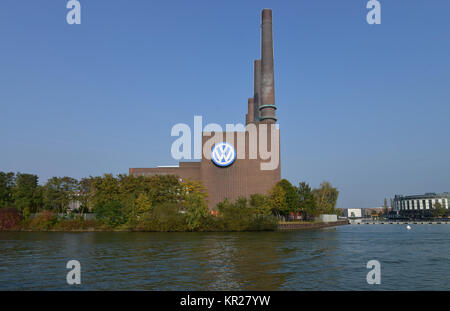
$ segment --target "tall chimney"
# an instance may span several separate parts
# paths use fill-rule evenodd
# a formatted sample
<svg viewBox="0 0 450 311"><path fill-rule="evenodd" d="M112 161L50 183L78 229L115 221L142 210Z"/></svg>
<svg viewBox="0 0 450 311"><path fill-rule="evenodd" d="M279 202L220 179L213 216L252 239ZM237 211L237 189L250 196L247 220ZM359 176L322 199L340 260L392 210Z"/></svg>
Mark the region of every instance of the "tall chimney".
<svg viewBox="0 0 450 311"><path fill-rule="evenodd" d="M261 86L261 60L255 60L254 63L254 120L255 122L259 122L260 118L259 107L260 102Z"/></svg>
<svg viewBox="0 0 450 311"><path fill-rule="evenodd" d="M262 38L261 42L262 46L261 51L262 56L261 59L261 92L260 101L258 102L260 114L260 120L265 123L275 123L277 119L275 113L276 108L274 98L274 71L273 48L272 18L272 10L268 9L263 9L262 14Z"/></svg>
<svg viewBox="0 0 450 311"><path fill-rule="evenodd" d="M246 124L253 123L254 123L254 99L252 98L248 98L248 113L246 119Z"/></svg>

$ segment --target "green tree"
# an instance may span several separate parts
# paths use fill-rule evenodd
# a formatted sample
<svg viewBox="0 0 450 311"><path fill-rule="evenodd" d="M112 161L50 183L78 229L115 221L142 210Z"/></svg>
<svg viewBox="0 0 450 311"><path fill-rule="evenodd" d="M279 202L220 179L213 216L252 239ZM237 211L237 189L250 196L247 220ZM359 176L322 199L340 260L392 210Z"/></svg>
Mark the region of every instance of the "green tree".
<svg viewBox="0 0 450 311"><path fill-rule="evenodd" d="M142 216L150 211L152 207L152 202L149 196L145 193L140 193L137 198L135 204L136 210L136 214L138 218L142 217Z"/></svg>
<svg viewBox="0 0 450 311"><path fill-rule="evenodd" d="M188 195L186 199L186 218L188 229L192 231L195 230L201 226L203 220L208 216L209 212L207 204L203 196L200 193L194 192Z"/></svg>
<svg viewBox="0 0 450 311"><path fill-rule="evenodd" d="M92 177L91 181L93 189L93 195L91 201L94 208L103 204L111 202L120 202L121 197L120 194L119 181L111 174L106 174L102 177Z"/></svg>
<svg viewBox="0 0 450 311"><path fill-rule="evenodd" d="M300 182L297 190L299 198L299 205L300 209L304 215L304 218L307 219L311 217L312 216L317 216L317 206L315 198L311 188L306 182Z"/></svg>
<svg viewBox="0 0 450 311"><path fill-rule="evenodd" d="M144 192L141 192L137 197L134 203L124 207L126 211L127 216L127 220L130 225L134 225L138 222L143 219L143 217L151 211L152 207L152 202L148 195Z"/></svg>
<svg viewBox="0 0 450 311"><path fill-rule="evenodd" d="M318 214L336 214L335 208L338 198L339 192L336 188L332 187L328 180L321 183L319 188L312 190L317 204Z"/></svg>
<svg viewBox="0 0 450 311"><path fill-rule="evenodd" d="M66 211L69 205L69 201L77 200L76 193L77 195L79 187L79 183L76 179L69 177L51 177L43 187L43 197L44 205L46 209L51 210L57 213L62 213Z"/></svg>
<svg viewBox="0 0 450 311"><path fill-rule="evenodd" d="M299 204L299 196L297 190L297 188L291 184L288 180L284 179L281 179L277 184L282 187L285 193L287 208L287 213L285 214L289 214L290 212L297 213L300 211Z"/></svg>
<svg viewBox="0 0 450 311"><path fill-rule="evenodd" d="M14 187L12 193L14 204L17 209L22 212L22 215L26 218L32 213L36 212L42 204L42 193L40 188L38 184L38 176L30 174L26 174L18 173L16 176L16 182Z"/></svg>
<svg viewBox="0 0 450 311"><path fill-rule="evenodd" d="M150 192L150 196L154 205L170 203L182 202L185 191L184 187L178 177L174 175L157 175L155 176L147 177L146 181L149 185Z"/></svg>
<svg viewBox="0 0 450 311"><path fill-rule="evenodd" d="M269 197L268 201L271 208L273 214L278 216L281 215L287 215L289 212L289 206L286 200L286 193L282 186L278 184L271 189L271 190L269 194Z"/></svg>
<svg viewBox="0 0 450 311"><path fill-rule="evenodd" d="M431 212L434 218L435 217L443 217L446 213L447 212L445 208L445 206L444 208L440 202L436 202L434 206L434 207Z"/></svg>
<svg viewBox="0 0 450 311"><path fill-rule="evenodd" d="M267 216L271 214L271 210L270 203L268 197L262 194L252 194L250 197L249 203L250 209L251 207L254 211L256 215L260 215Z"/></svg>
<svg viewBox="0 0 450 311"><path fill-rule="evenodd" d="M94 190L93 179L94 178L91 177L87 178L82 178L79 183L79 190L77 199L80 203L81 205L80 209L82 213L86 211L90 211L93 209L92 200L92 199L94 195Z"/></svg>
<svg viewBox="0 0 450 311"><path fill-rule="evenodd" d="M127 219L125 211L123 204L119 201L110 201L108 202L103 202L98 204L94 209L95 215L97 219L103 222L113 228L126 223Z"/></svg>
<svg viewBox="0 0 450 311"><path fill-rule="evenodd" d="M0 172L0 208L3 207L11 207L13 204L13 190L15 183L15 174L11 172L6 173L4 172Z"/></svg>

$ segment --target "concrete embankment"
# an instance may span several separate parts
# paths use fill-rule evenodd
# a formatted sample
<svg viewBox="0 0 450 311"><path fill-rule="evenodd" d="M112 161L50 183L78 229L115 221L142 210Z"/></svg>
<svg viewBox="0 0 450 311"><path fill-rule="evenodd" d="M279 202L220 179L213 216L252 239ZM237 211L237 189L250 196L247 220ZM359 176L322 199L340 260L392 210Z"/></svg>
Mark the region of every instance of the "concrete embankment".
<svg viewBox="0 0 450 311"><path fill-rule="evenodd" d="M345 225L346 225L350 224L348 220L340 220L342 221L328 222L324 222L302 223L282 223L278 225L278 231L298 230L315 229L330 227Z"/></svg>
<svg viewBox="0 0 450 311"><path fill-rule="evenodd" d="M398 224L402 225L409 224L450 224L450 221L375 221L357 222L351 221L350 224L364 225L373 224L373 225L380 224Z"/></svg>

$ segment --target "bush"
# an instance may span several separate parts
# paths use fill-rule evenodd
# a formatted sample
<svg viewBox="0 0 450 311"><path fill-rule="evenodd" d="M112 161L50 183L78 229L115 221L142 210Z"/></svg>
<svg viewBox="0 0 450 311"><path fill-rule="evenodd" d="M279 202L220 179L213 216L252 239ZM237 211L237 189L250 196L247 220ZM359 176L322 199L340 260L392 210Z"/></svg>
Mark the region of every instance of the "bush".
<svg viewBox="0 0 450 311"><path fill-rule="evenodd" d="M0 230L16 230L20 228L21 215L20 214L15 208L0 208Z"/></svg>
<svg viewBox="0 0 450 311"><path fill-rule="evenodd" d="M127 219L126 214L124 207L121 202L117 201L110 202L104 202L97 205L94 209L95 214L97 219L109 226L113 228L126 223Z"/></svg>
<svg viewBox="0 0 450 311"><path fill-rule="evenodd" d="M152 208L151 212L145 215L141 221L137 224L136 229L140 231L147 231L170 232L175 232L188 231L188 227L185 214L181 213L181 208L177 204L171 203L167 203L165 204L161 204Z"/></svg>
<svg viewBox="0 0 450 311"><path fill-rule="evenodd" d="M57 218L55 214L49 211L45 211L41 213L36 215L31 221L27 222L28 226L28 229L33 230L41 230L43 231L52 229L53 227L57 222Z"/></svg>
<svg viewBox="0 0 450 311"><path fill-rule="evenodd" d="M276 217L266 215L264 210L248 207L246 198L238 198L234 204L226 200L218 204L217 207L219 211L219 216L216 222L216 227L222 231L248 231L275 230L278 223Z"/></svg>
<svg viewBox="0 0 450 311"><path fill-rule="evenodd" d="M84 220L83 218L77 217L78 218L70 219L66 219L62 220L56 224L54 228L57 230L68 231L84 230L91 229L97 229L101 228L101 223L95 220Z"/></svg>

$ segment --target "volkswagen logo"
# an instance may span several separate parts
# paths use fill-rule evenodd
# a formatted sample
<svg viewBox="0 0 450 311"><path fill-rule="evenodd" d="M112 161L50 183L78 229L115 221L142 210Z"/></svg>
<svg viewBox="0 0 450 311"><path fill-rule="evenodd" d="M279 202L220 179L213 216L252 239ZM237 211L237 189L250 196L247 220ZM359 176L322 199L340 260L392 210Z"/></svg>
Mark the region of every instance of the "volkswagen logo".
<svg viewBox="0 0 450 311"><path fill-rule="evenodd" d="M236 152L234 148L231 144L224 142L216 144L215 144L211 152L211 158L214 163L219 166L224 167L231 165L235 160L236 158Z"/></svg>

